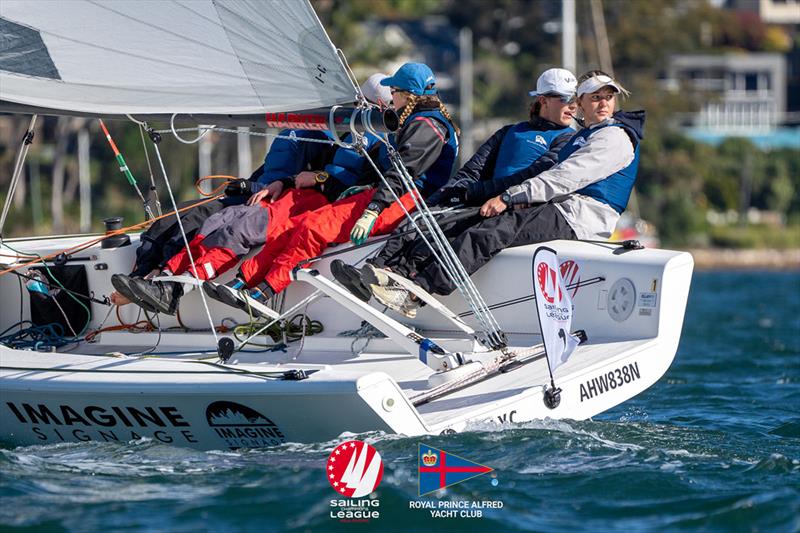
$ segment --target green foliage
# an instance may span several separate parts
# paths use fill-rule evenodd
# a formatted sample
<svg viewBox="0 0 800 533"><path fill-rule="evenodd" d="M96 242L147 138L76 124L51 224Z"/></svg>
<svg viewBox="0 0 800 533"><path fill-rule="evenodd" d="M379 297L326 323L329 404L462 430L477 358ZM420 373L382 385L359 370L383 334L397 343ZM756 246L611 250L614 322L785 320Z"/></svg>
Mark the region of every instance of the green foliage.
<svg viewBox="0 0 800 533"><path fill-rule="evenodd" d="M762 242L799 247L797 235L800 222L800 153L795 149L763 151L745 139L729 139L715 147L694 142L675 127L677 116L696 112L708 95L666 90L659 81L672 53L720 53L731 50L782 51L800 44L800 33L765 24L749 15L716 7L704 0L602 0L615 74L633 94L621 104L625 110L646 109L647 118L637 185L637 205L641 216L656 225L665 246L706 244L759 247ZM527 115L527 93L535 84L537 73L560 63L560 34L553 29L560 21L560 2L540 0L311 0L335 45L343 49L356 72L383 70L400 55L414 53L407 45L388 42L379 33L387 22L439 17L456 29L471 28L474 46L474 114L477 119L507 117L511 122ZM106 216L123 215L127 224L142 221L141 205L121 174L105 140L94 124L92 132L92 193L94 229L101 229L99 220ZM29 156L40 171L39 189L25 193L40 209L13 210L8 224L13 234L46 233L51 231L50 196L54 146L58 137L55 119L45 119ZM197 145L183 145L166 134L160 146L178 201L197 195L193 185L197 177ZM150 185L150 173L137 126L120 120L107 125L143 191ZM749 207L775 212L792 227L712 227L706 221L706 212L739 212ZM590 2L578 0L578 72L599 66L596 38L593 32ZM0 127L0 194L5 193L23 124L19 121L5 138ZM221 135L215 139L213 170L235 175L235 135ZM77 165L73 140L69 143L65 190L74 190L74 171ZM66 231L77 231L77 199L73 194L66 209ZM146 141L163 205L168 202L150 141ZM253 159L256 166L263 155L263 144L253 141Z"/></svg>
<svg viewBox="0 0 800 533"><path fill-rule="evenodd" d="M774 226L761 224L744 226L723 226L713 227L709 229L710 244L715 247L722 248L746 248L779 249L800 248L800 225L791 225L779 228Z"/></svg>

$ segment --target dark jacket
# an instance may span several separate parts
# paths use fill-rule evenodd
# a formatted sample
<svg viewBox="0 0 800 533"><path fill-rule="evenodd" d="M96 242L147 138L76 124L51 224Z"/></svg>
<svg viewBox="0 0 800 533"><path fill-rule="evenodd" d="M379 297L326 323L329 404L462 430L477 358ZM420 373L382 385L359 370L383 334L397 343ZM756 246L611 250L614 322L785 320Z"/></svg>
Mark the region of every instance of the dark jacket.
<svg viewBox="0 0 800 533"><path fill-rule="evenodd" d="M479 205L487 200L500 194L509 187L520 183L554 166L558 160L558 153L575 132L571 129L534 115L529 122L531 129L542 131L564 130L564 132L553 139L548 148L533 164L517 172L507 176L494 176L497 159L505 136L514 125L508 125L496 131L459 170L442 190L452 187L463 189L463 200L468 205ZM436 204L441 198L434 194L428 203Z"/></svg>
<svg viewBox="0 0 800 533"><path fill-rule="evenodd" d="M439 119L428 115L427 109L422 109L418 106L417 111L409 116L402 127L396 134L394 145L411 177L417 179L422 176L438 162L441 157L450 157L446 150L457 144L452 127L443 116ZM391 189L387 188L378 176L373 177L377 189L369 208L380 212L394 201L393 191L398 197L403 195L405 191L400 176L389 163L388 157L383 153L380 158L380 167ZM424 181L416 183L424 196L433 193L436 187ZM403 114L401 109L397 114ZM448 172L452 171L452 165Z"/></svg>

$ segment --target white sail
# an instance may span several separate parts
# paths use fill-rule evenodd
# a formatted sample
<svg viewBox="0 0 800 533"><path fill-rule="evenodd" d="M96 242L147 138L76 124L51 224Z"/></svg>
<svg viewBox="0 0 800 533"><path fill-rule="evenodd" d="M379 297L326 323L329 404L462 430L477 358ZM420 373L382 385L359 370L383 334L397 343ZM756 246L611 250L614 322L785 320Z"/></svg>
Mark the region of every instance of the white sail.
<svg viewBox="0 0 800 533"><path fill-rule="evenodd" d="M3 0L0 4L0 100L35 107L96 114L155 114L194 113L239 115L278 111L296 111L353 102L356 92L328 36L307 0L35 0Z"/></svg>

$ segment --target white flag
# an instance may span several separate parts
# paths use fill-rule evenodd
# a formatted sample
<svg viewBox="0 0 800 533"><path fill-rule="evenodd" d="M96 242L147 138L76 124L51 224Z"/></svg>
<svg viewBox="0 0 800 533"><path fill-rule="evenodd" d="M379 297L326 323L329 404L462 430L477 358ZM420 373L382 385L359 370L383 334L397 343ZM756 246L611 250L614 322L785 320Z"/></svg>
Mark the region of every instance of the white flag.
<svg viewBox="0 0 800 533"><path fill-rule="evenodd" d="M538 317L544 345L551 372L566 362L580 341L570 333L573 309L571 298L563 280L555 250L545 247L539 247L534 254L533 263L533 277Z"/></svg>

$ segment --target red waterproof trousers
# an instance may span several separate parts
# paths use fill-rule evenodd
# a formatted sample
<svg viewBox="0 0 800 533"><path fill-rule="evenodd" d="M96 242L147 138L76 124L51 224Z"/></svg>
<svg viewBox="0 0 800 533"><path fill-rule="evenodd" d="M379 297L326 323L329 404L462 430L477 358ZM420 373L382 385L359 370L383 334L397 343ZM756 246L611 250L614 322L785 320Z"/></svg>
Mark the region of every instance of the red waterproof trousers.
<svg viewBox="0 0 800 533"><path fill-rule="evenodd" d="M330 244L347 242L352 229L373 197L374 190L368 190L292 218L283 228L282 232L273 232L270 227L270 237L261 251L243 263L240 270L244 280L249 287L253 287L265 280L277 294L291 283L291 272L299 262L318 256ZM374 226L371 235L387 234L394 230L404 218L405 213L398 203L394 202L381 213ZM415 208L409 192L399 199L409 213Z"/></svg>
<svg viewBox="0 0 800 533"><path fill-rule="evenodd" d="M225 211L238 215L216 231L225 233L221 236L216 234L214 239L215 245L208 245L208 235L203 235L201 230L189 244L196 271L191 265L189 254L186 247L167 261L166 268L176 275L188 272L202 280L212 279L234 267L242 257L241 251L238 255L233 249L244 250L255 248L261 244L279 239L294 226L293 218L327 205L328 201L322 194L313 189L291 189L275 202L262 201L260 205L251 207L237 206L226 208L220 215ZM247 234L245 230L237 231L237 224L245 227L245 222L248 228L258 227L260 222L266 229L257 236ZM229 241L230 247L217 245L216 243ZM263 217L263 220L253 221L258 217Z"/></svg>

